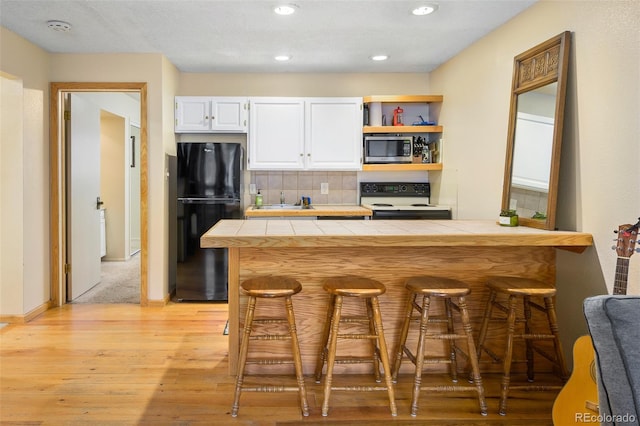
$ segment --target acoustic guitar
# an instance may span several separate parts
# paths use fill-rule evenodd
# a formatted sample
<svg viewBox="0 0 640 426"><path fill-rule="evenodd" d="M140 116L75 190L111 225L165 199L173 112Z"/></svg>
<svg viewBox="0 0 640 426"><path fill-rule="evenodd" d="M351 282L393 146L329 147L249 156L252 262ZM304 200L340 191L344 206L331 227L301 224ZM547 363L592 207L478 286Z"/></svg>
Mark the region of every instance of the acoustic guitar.
<svg viewBox="0 0 640 426"><path fill-rule="evenodd" d="M590 335L578 337L573 348L574 366L571 376L558 395L553 405L552 418L555 426L564 426L584 423L581 419L585 413L589 415L598 415L597 382L594 349ZM633 254L640 224L640 220L634 225L627 224L620 225L616 233L618 234L617 243L614 247L618 256L617 260L613 293L615 295L625 295L627 291L627 284L630 258Z"/></svg>

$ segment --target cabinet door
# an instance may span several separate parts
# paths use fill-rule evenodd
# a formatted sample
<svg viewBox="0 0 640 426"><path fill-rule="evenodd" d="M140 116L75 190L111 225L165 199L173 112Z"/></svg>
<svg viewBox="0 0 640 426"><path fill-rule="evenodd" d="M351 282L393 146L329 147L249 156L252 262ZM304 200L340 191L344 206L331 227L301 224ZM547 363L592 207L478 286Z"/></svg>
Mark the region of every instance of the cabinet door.
<svg viewBox="0 0 640 426"><path fill-rule="evenodd" d="M248 169L277 169L300 170L304 168L304 100L299 98L249 98L249 127L248 148L249 152Z"/></svg>
<svg viewBox="0 0 640 426"><path fill-rule="evenodd" d="M307 169L326 170L360 170L362 153L362 98L318 98L306 100L306 165Z"/></svg>
<svg viewBox="0 0 640 426"><path fill-rule="evenodd" d="M210 130L211 97L175 97L175 132L206 132Z"/></svg>
<svg viewBox="0 0 640 426"><path fill-rule="evenodd" d="M247 131L247 99L234 97L215 97L211 99L211 130L215 132L244 133Z"/></svg>

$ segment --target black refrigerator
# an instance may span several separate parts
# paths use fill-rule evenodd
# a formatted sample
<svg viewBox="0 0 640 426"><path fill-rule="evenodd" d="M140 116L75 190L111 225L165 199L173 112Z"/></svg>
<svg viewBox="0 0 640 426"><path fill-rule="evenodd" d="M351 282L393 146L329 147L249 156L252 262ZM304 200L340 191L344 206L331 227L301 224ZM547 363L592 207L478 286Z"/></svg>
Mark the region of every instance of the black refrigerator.
<svg viewBox="0 0 640 426"><path fill-rule="evenodd" d="M239 143L225 143L192 142L177 144L177 206L176 217L177 221L176 256L176 300L181 301L228 301L228 260L227 249L200 249L200 237L212 226L222 219L243 218L240 205L241 195L241 175L242 149Z"/></svg>

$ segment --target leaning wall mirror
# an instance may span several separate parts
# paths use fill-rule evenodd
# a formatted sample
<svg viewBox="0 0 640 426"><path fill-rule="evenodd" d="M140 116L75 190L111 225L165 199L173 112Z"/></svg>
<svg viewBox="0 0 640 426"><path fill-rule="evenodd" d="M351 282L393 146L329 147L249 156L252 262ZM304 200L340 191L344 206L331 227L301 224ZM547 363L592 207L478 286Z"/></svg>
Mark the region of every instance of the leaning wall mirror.
<svg viewBox="0 0 640 426"><path fill-rule="evenodd" d="M570 32L567 31L522 53L514 58L514 64L502 204L502 210L515 210L519 218L520 225L551 230L555 228L558 180L562 137L570 39Z"/></svg>

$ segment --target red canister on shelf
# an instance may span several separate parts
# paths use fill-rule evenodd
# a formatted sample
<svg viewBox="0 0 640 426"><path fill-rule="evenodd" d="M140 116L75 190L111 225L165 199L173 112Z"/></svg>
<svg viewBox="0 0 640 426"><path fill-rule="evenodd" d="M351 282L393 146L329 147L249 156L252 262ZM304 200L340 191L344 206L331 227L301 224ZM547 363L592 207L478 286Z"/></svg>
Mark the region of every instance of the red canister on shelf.
<svg viewBox="0 0 640 426"><path fill-rule="evenodd" d="M402 115L404 111L401 107L397 107L399 108L394 109L393 120L393 126L403 126L403 115Z"/></svg>

